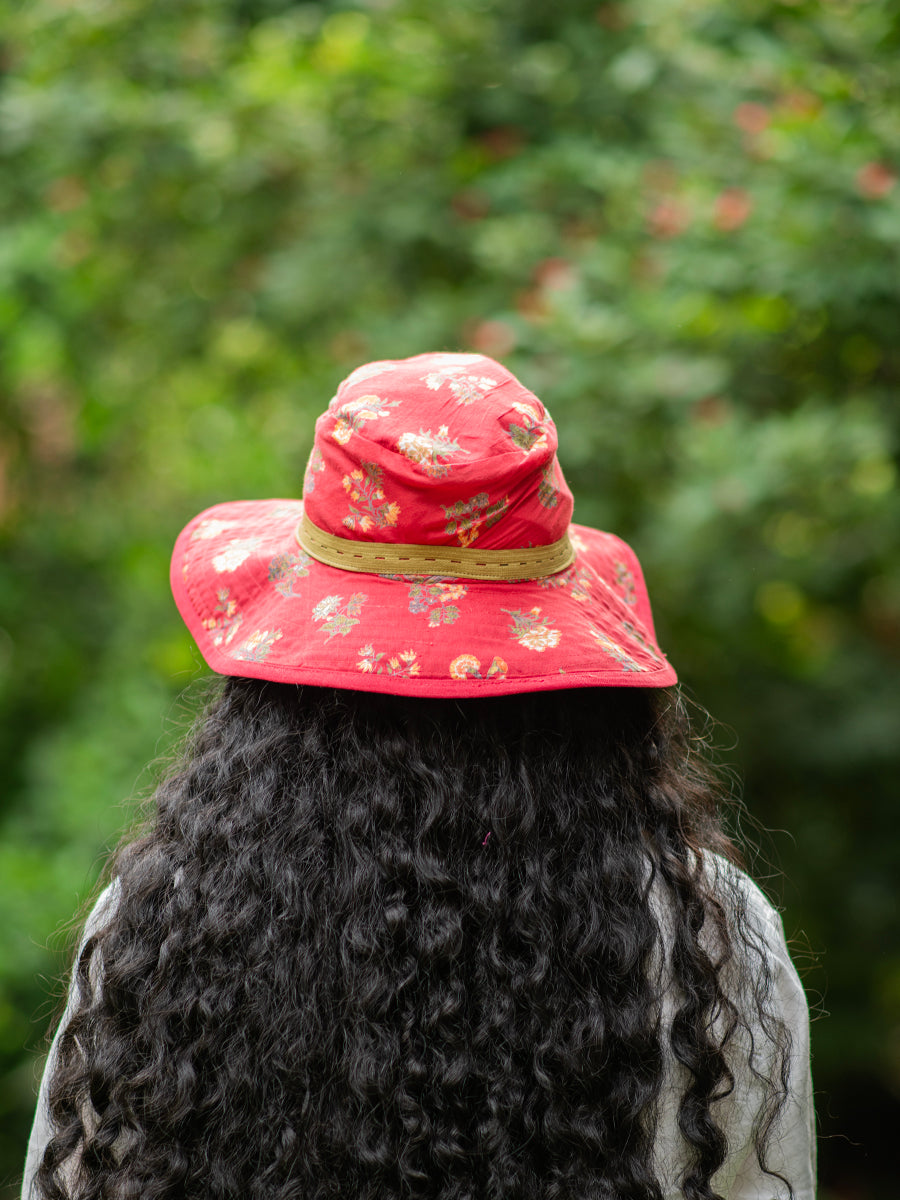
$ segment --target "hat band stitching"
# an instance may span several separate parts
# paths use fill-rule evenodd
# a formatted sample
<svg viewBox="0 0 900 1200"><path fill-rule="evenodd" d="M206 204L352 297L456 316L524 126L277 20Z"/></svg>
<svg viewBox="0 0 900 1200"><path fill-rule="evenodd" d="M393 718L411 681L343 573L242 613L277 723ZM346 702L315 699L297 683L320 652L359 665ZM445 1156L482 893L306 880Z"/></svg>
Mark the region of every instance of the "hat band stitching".
<svg viewBox="0 0 900 1200"><path fill-rule="evenodd" d="M500 550L442 549L426 545L404 544L364 543L333 535L315 525L305 512L294 534L299 545L316 560L339 569L370 574L447 575L458 578L508 580L546 577L570 566L575 557L575 550L567 534L555 542L545 546Z"/></svg>

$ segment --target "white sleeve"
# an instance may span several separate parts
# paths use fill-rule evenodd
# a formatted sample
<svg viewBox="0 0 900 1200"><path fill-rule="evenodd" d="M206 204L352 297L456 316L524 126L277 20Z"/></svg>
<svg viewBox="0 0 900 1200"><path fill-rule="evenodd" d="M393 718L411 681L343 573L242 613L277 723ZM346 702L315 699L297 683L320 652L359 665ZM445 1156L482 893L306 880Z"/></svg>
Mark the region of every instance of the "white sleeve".
<svg viewBox="0 0 900 1200"><path fill-rule="evenodd" d="M741 872L747 902L766 941L773 980L771 1007L785 1023L791 1035L788 1090L785 1106L772 1130L767 1153L767 1166L789 1180L793 1187L795 1200L816 1200L816 1131L810 1058L809 1011L805 992L788 951L781 917L753 882ZM730 1183L729 1200L787 1200L788 1190L779 1180L761 1170L751 1146Z"/></svg>
<svg viewBox="0 0 900 1200"><path fill-rule="evenodd" d="M35 1116L28 1144L21 1195L22 1200L31 1200L34 1179L45 1149L53 1133L49 1116L48 1099L49 1080L56 1062L58 1044L62 1033L68 1024L80 1000L76 971L73 967L65 1010L58 1026L48 1053L38 1093ZM114 880L101 894L87 920L76 958L76 965L86 940L104 926L105 920L114 910L118 895L118 881Z"/></svg>
<svg viewBox="0 0 900 1200"><path fill-rule="evenodd" d="M791 1182L794 1200L816 1200L816 1145L809 1040L809 1013L805 993L787 949L781 918L751 878L719 855L703 853L709 884L729 909L736 888L746 904L746 918L771 977L771 991L767 1007L784 1022L791 1036L787 1099L767 1142L766 1165ZM729 1138L728 1158L710 1180L713 1191L729 1200L789 1200L789 1187L759 1167L754 1144L754 1126L768 1099L766 1088L747 1067L744 1055L750 1051L748 1031L744 1029L733 1044L738 1060L732 1092L711 1104L711 1114ZM654 1158L666 1200L683 1200L679 1182L691 1159L679 1125L679 1100L691 1081L690 1073L668 1053ZM767 1080L778 1067L776 1050L757 1024L752 999L746 995L748 1009L743 1012L752 1036L758 1072ZM670 943L674 930L667 895L660 890L657 902L663 935ZM669 985L664 997L663 1014L665 1031L670 1030L681 996ZM712 927L699 938L709 951L719 950L717 935ZM743 969L759 969L761 962L743 962Z"/></svg>

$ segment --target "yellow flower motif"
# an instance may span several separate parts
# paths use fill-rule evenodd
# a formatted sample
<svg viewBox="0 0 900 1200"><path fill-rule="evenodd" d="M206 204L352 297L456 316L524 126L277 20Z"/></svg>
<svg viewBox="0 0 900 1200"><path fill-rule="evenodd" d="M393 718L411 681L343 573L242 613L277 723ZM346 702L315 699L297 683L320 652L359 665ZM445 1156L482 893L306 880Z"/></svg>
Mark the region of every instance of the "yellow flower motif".
<svg viewBox="0 0 900 1200"><path fill-rule="evenodd" d="M449 671L452 678L462 680L469 678L480 679L484 678L497 680L505 678L508 672L508 666L502 658L494 656L485 676L482 676L480 660L470 654L464 654L457 657L450 665Z"/></svg>
<svg viewBox="0 0 900 1200"><path fill-rule="evenodd" d="M474 655L468 654L462 654L452 661L450 665L449 672L452 678L462 680L472 676L478 677L480 672L480 662Z"/></svg>
<svg viewBox="0 0 900 1200"><path fill-rule="evenodd" d="M357 669L366 673L371 673L404 676L419 676L420 668L417 658L417 652L411 649L395 654L385 660L386 651L376 652L372 644L367 644L358 651L361 657L357 664Z"/></svg>
<svg viewBox="0 0 900 1200"><path fill-rule="evenodd" d="M457 501L450 506L441 505L447 521L445 532L451 536L456 534L461 545L465 547L471 545L477 538L482 528L486 530L502 518L509 504L508 495L490 504L488 492L481 492L467 501Z"/></svg>
<svg viewBox="0 0 900 1200"><path fill-rule="evenodd" d="M242 616L237 610L237 604L235 600L230 598L229 589L225 588L217 592L217 604L213 616L204 620L203 625L207 630L214 633L213 642L214 646L229 645L242 624Z"/></svg>
<svg viewBox="0 0 900 1200"><path fill-rule="evenodd" d="M342 484L351 501L350 511L342 520L343 525L352 530L360 529L367 532L370 528L396 525L400 514L400 505L396 502L386 503L381 477L382 468L377 463L365 463L361 466L342 478Z"/></svg>

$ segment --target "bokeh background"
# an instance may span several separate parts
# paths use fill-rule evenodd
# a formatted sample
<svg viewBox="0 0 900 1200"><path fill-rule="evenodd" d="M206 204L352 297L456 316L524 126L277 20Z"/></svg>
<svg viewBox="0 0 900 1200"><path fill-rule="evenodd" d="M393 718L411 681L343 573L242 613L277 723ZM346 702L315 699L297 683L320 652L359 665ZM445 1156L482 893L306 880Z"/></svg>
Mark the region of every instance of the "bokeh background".
<svg viewBox="0 0 900 1200"><path fill-rule="evenodd" d="M561 430L561 460L577 498L576 519L620 532L639 549L654 598L660 637L690 692L718 718L721 751L743 782L742 836L761 849L750 861L778 904L811 1000L823 1200L886 1200L897 1195L896 1129L900 1118L900 851L895 800L900 752L900 503L897 482L900 364L900 10L889 0L649 0L601 4L570 0L322 0L35 0L0 3L0 779L0 1197L13 1197L31 1114L35 1080L69 945L57 931L88 895L100 865L189 716L202 665L168 595L167 562L176 532L200 508L223 499L298 495L314 418L355 364L434 349L477 350L501 359L546 401Z"/></svg>

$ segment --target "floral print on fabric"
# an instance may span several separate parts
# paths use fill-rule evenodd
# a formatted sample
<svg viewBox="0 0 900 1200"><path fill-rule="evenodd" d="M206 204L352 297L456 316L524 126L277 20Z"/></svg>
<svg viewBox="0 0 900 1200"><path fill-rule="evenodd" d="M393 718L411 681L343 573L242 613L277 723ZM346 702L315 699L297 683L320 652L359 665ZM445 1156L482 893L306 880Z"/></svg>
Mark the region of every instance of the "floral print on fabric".
<svg viewBox="0 0 900 1200"><path fill-rule="evenodd" d="M282 595L287 598L298 595L294 588L294 583L298 579L309 575L310 556L304 553L298 554L283 553L272 558L269 565L268 580L275 584L275 589Z"/></svg>
<svg viewBox="0 0 900 1200"><path fill-rule="evenodd" d="M492 378L463 375L448 380L450 390L459 404L468 405L477 400L481 400L492 388L496 386L498 381Z"/></svg>
<svg viewBox="0 0 900 1200"><path fill-rule="evenodd" d="M588 549L587 542L575 531L574 527L570 525L567 530L570 543L578 554L584 554Z"/></svg>
<svg viewBox="0 0 900 1200"><path fill-rule="evenodd" d="M510 634L524 647L539 652L558 646L561 636L559 630L547 627L546 620L541 617L541 609L535 606L527 613L521 610L500 610L512 617L512 623L509 627Z"/></svg>
<svg viewBox="0 0 900 1200"><path fill-rule="evenodd" d="M346 635L359 621L359 615L367 596L362 593L353 593L345 604L341 595L326 596L316 604L312 611L312 619L317 622L323 621L322 631L326 633L329 640L336 635Z"/></svg>
<svg viewBox="0 0 900 1200"><path fill-rule="evenodd" d="M422 469L425 474L431 478L443 478L450 472L450 465L437 461L456 453L468 454L458 444L449 437L448 425L439 426L437 435L432 434L431 430L419 430L418 434L410 432L402 434L398 442L398 448L401 453Z"/></svg>
<svg viewBox="0 0 900 1200"><path fill-rule="evenodd" d="M399 405L399 400L387 401L373 394L369 394L346 401L334 411L336 422L331 435L339 444L346 444L354 432L359 430L365 422L373 420L385 415L389 409Z"/></svg>
<svg viewBox="0 0 900 1200"><path fill-rule="evenodd" d="M434 628L442 624L450 624L456 621L461 613L456 603L467 595L468 587L461 583L448 583L437 576L411 583L409 593L409 612L413 614L428 613L428 627Z"/></svg>
<svg viewBox="0 0 900 1200"><path fill-rule="evenodd" d="M487 492L481 492L467 501L458 501L451 505L442 507L447 520L445 531L448 535L457 535L460 546L467 547L477 539L481 530L489 528L501 519L509 504L508 496L491 504Z"/></svg>
<svg viewBox="0 0 900 1200"><path fill-rule="evenodd" d="M382 470L376 463L364 463L342 479L342 485L352 501L349 514L343 518L342 524L352 530L368 531L372 528L382 528L396 525L400 512L400 506L395 502L387 502L382 486Z"/></svg>
<svg viewBox="0 0 900 1200"><path fill-rule="evenodd" d="M237 602L230 597L230 588L217 589L217 603L213 611L213 616L203 620L203 627L211 633L215 631L212 640L214 646L229 645L240 628L243 618L237 610Z"/></svg>
<svg viewBox="0 0 900 1200"><path fill-rule="evenodd" d="M253 633L234 653L234 658L241 661L264 662L275 642L282 638L283 634L279 628L274 630L259 630Z"/></svg>
<svg viewBox="0 0 900 1200"><path fill-rule="evenodd" d="M622 628L626 635L639 645L651 658L661 665L663 662L663 658L648 638L630 622L622 621Z"/></svg>
<svg viewBox="0 0 900 1200"><path fill-rule="evenodd" d="M612 657L622 666L625 671L634 672L641 672L646 671L647 667L641 664L602 631L591 627L591 633L604 651Z"/></svg>
<svg viewBox="0 0 900 1200"><path fill-rule="evenodd" d="M376 653L372 644L367 644L357 652L361 655L356 667L362 672L380 674L384 673L389 675L411 677L419 675L420 666L417 660L417 652L411 649L392 655L385 661L386 652L382 651Z"/></svg>
<svg viewBox="0 0 900 1200"><path fill-rule="evenodd" d="M548 442L547 433L545 429L539 412L532 406L519 402L513 402L512 407L519 413L523 420L522 426L513 422L507 427L507 431L514 444L526 454L546 448Z"/></svg>
<svg viewBox="0 0 900 1200"><path fill-rule="evenodd" d="M457 362L449 362L421 377L429 390L439 390L448 380L465 373L465 364Z"/></svg>
<svg viewBox="0 0 900 1200"><path fill-rule="evenodd" d="M466 374L462 365L447 365L422 377L430 390L438 390L446 383L459 404L468 405L483 398L488 392L498 385L499 381L493 378Z"/></svg>
<svg viewBox="0 0 900 1200"><path fill-rule="evenodd" d="M573 565L553 575L543 577L533 581L540 587L547 589L555 589L560 588L568 591L572 598L579 601L586 601L590 599L593 582L592 574L587 567Z"/></svg>
<svg viewBox="0 0 900 1200"><path fill-rule="evenodd" d="M191 534L191 540L207 540L218 536L222 533L237 526L239 522L232 520L224 520L211 518L200 522Z"/></svg>
<svg viewBox="0 0 900 1200"><path fill-rule="evenodd" d="M634 575L622 561L614 561L615 578L616 584L622 589L624 602L629 605L634 605L636 601Z"/></svg>
<svg viewBox="0 0 900 1200"><path fill-rule="evenodd" d="M450 663L449 672L451 677L458 680L464 680L472 678L479 679L483 678L499 680L505 678L508 672L507 662L495 655L484 677L481 673L481 664L478 658L470 654L462 654Z"/></svg>
<svg viewBox="0 0 900 1200"><path fill-rule="evenodd" d="M539 502L544 508L552 509L559 503L560 492L556 485L556 457L548 464L542 473L541 481L538 487L537 496Z"/></svg>
<svg viewBox="0 0 900 1200"><path fill-rule="evenodd" d="M231 572L241 566L246 559L250 557L260 544L261 539L257 537L233 540L217 555L212 560L212 564L215 570L220 573Z"/></svg>
<svg viewBox="0 0 900 1200"><path fill-rule="evenodd" d="M314 447L310 455L305 474L303 489L305 495L313 492L315 487L315 475L324 471L325 467L324 457L321 451L318 447Z"/></svg>

